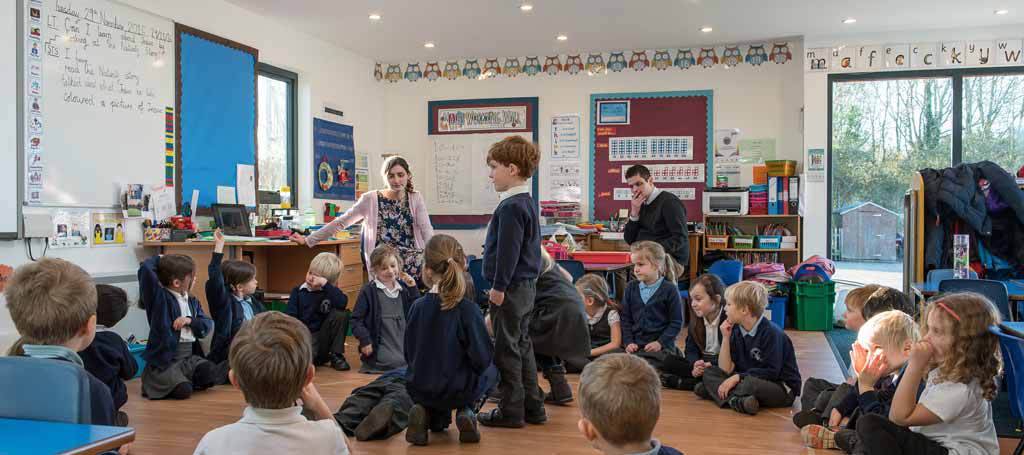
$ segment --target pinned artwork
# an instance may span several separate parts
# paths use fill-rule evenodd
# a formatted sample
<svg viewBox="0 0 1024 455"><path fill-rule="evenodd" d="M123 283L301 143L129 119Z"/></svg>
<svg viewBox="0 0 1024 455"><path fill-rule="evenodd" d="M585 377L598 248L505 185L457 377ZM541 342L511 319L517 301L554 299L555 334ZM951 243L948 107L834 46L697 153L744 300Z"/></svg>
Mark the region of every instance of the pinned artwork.
<svg viewBox="0 0 1024 455"><path fill-rule="evenodd" d="M383 75L382 66L379 62L375 64L374 72L374 76L375 80L379 82L383 79Z"/></svg>
<svg viewBox="0 0 1024 455"><path fill-rule="evenodd" d="M11 266L4 264L0 264L0 292L1 294L4 290L8 281L13 274L14 270Z"/></svg>
<svg viewBox="0 0 1024 455"><path fill-rule="evenodd" d="M672 66L673 62L670 53L666 50L659 50L655 52L653 58L653 66L659 71L667 69Z"/></svg>
<svg viewBox="0 0 1024 455"><path fill-rule="evenodd" d="M642 71L650 66L650 62L646 53L646 51L634 51L630 60L629 65L630 68L634 69L634 71Z"/></svg>
<svg viewBox="0 0 1024 455"><path fill-rule="evenodd" d="M620 72L628 66L628 64L622 52L614 52L610 54L608 62L608 69L614 72Z"/></svg>
<svg viewBox="0 0 1024 455"><path fill-rule="evenodd" d="M497 59L486 59L484 67L484 75L487 77L493 77L501 74L501 67Z"/></svg>
<svg viewBox="0 0 1024 455"><path fill-rule="evenodd" d="M1024 63L1021 55L1024 50L1024 41L1020 40L1000 40L995 43L995 50L994 60L997 65L1016 65Z"/></svg>
<svg viewBox="0 0 1024 455"><path fill-rule="evenodd" d="M885 67L891 69L898 69L907 68L909 65L909 45L905 44L897 44L884 47Z"/></svg>
<svg viewBox="0 0 1024 455"><path fill-rule="evenodd" d="M402 73L400 65L394 64L388 66L386 73L384 77L388 82L395 83L402 79Z"/></svg>
<svg viewBox="0 0 1024 455"><path fill-rule="evenodd" d="M830 58L832 52L831 49L825 48L808 49L805 54L805 70L811 72L817 72L828 71Z"/></svg>
<svg viewBox="0 0 1024 455"><path fill-rule="evenodd" d="M759 45L753 46L753 45L748 48L747 54L745 58L746 63L750 64L754 66L760 66L768 60L767 52L765 50L764 45Z"/></svg>
<svg viewBox="0 0 1024 455"><path fill-rule="evenodd" d="M405 79L411 82L415 82L422 77L422 72L420 68L418 63L412 63L407 65L406 70L404 76Z"/></svg>
<svg viewBox="0 0 1024 455"><path fill-rule="evenodd" d="M547 56L543 67L543 71L547 74L553 76L558 74L562 69L561 61L559 56Z"/></svg>
<svg viewBox="0 0 1024 455"><path fill-rule="evenodd" d="M788 43L774 43L772 51L769 55L769 59L776 64L783 64L787 63L792 59L792 55L788 45Z"/></svg>
<svg viewBox="0 0 1024 455"><path fill-rule="evenodd" d="M677 51L676 57L674 61L675 66L681 69L688 69L697 63L694 57L691 49L682 49Z"/></svg>
<svg viewBox="0 0 1024 455"><path fill-rule="evenodd" d="M441 72L439 66L437 62L428 62L425 67L425 73L424 71L425 78L429 81L435 81L441 77Z"/></svg>
<svg viewBox="0 0 1024 455"><path fill-rule="evenodd" d="M698 57L697 62L698 65L705 68L710 68L718 64L718 57L715 48L702 48Z"/></svg>
<svg viewBox="0 0 1024 455"><path fill-rule="evenodd" d="M606 68L604 60L602 54L598 53L593 55L593 53L588 55L588 56L585 68L589 75L598 74L605 72Z"/></svg>
<svg viewBox="0 0 1024 455"><path fill-rule="evenodd" d="M940 58L939 62L943 66L949 67L964 66L964 43L956 40L951 42L942 42L940 45Z"/></svg>
<svg viewBox="0 0 1024 455"><path fill-rule="evenodd" d="M912 68L927 68L937 66L939 58L938 53L939 52L937 44L933 43L919 43L910 45L910 63Z"/></svg>
<svg viewBox="0 0 1024 455"><path fill-rule="evenodd" d="M846 71L854 69L856 66L856 54L855 49L851 46L841 46L832 50L832 55L831 60L832 70L839 71Z"/></svg>
<svg viewBox="0 0 1024 455"><path fill-rule="evenodd" d="M975 41L971 42L968 42L965 47L965 64L969 66L981 66L988 65L992 62L994 42L990 41Z"/></svg>
<svg viewBox="0 0 1024 455"><path fill-rule="evenodd" d="M505 76L511 78L515 77L519 75L521 71L521 67L518 58L507 58L504 65L503 72Z"/></svg>
<svg viewBox="0 0 1024 455"><path fill-rule="evenodd" d="M722 64L728 67L735 67L743 62L743 58L739 49L738 46L733 46L729 47L725 47L720 60Z"/></svg>
<svg viewBox="0 0 1024 455"><path fill-rule="evenodd" d="M463 68L463 75L468 78L478 78L481 73L481 69L477 59L471 60L466 60Z"/></svg>
<svg viewBox="0 0 1024 455"><path fill-rule="evenodd" d="M584 70L584 66L581 58L579 54L568 56L565 65L564 64L565 71L572 75L578 74Z"/></svg>
<svg viewBox="0 0 1024 455"><path fill-rule="evenodd" d="M856 53L856 67L861 70L875 70L883 68L884 62L884 51L883 46L858 46Z"/></svg>
<svg viewBox="0 0 1024 455"><path fill-rule="evenodd" d="M444 70L444 77L450 80L454 80L461 76L460 67L456 61L450 61L446 63Z"/></svg>
<svg viewBox="0 0 1024 455"><path fill-rule="evenodd" d="M524 63L522 71L527 75L532 77L538 74L542 71L542 67L537 56L531 56L527 57Z"/></svg>

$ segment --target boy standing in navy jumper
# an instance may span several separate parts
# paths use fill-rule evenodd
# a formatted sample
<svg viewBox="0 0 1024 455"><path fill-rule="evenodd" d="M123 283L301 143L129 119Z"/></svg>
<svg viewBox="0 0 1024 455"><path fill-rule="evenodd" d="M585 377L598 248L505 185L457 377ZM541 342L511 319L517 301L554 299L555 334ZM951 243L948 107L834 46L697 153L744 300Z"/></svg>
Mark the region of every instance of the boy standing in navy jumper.
<svg viewBox="0 0 1024 455"><path fill-rule="evenodd" d="M791 340L780 328L764 318L764 310L767 305L767 290L762 284L750 281L743 281L729 287L725 292L727 321L721 325L723 339L718 365L705 369L703 382L696 385L694 391L699 397L712 400L721 407L729 406L737 412L754 415L763 407L769 408L790 406L799 393L801 380Z"/></svg>
<svg viewBox="0 0 1024 455"><path fill-rule="evenodd" d="M211 353L207 356L208 360L226 366L231 343L244 322L251 320L255 315L265 311L261 301L253 297L258 285L255 266L247 262L236 260L223 261L223 252L225 239L220 229L214 232L215 246L212 258L208 268L208 280L205 287L207 300L215 326L211 348Z"/></svg>
<svg viewBox="0 0 1024 455"><path fill-rule="evenodd" d="M479 422L486 426L517 428L524 426L524 422L539 424L547 420L537 378L537 371L533 348L528 332L530 314L533 308L536 291L536 283L541 266L539 214L537 204L530 195L526 181L533 176L539 162L539 155L535 146L519 136L511 136L491 146L487 160L495 190L501 194L501 200L495 210L487 231L483 259L484 276L492 283L489 297L495 341L495 362L501 377L499 387L502 397L498 408L479 415Z"/></svg>
<svg viewBox="0 0 1024 455"><path fill-rule="evenodd" d="M340 371L350 371L350 366L344 357L344 340L347 333L351 314L347 310L347 296L335 286L340 276L343 264L337 255L325 252L319 254L312 260L304 283L292 290L285 313L303 322L312 334L312 344L314 365L321 365L329 361L333 369Z"/></svg>
<svg viewBox="0 0 1024 455"><path fill-rule="evenodd" d="M116 333L109 329L114 326L126 315L128 307L127 293L120 287L99 283L96 287L97 297L97 330L93 342L85 349L78 353L81 358L87 371L102 381L109 387L115 409L119 409L127 402L127 393L124 380L132 379L137 372L138 366L125 341ZM128 426L128 416L124 412L118 411L115 419L118 426Z"/></svg>
<svg viewBox="0 0 1024 455"><path fill-rule="evenodd" d="M639 279L629 283L623 297L621 321L623 341L627 353L636 354L651 362L653 367L660 368L666 355L680 355L676 340L683 325L682 306L675 280L673 262L661 245L652 241L640 241L631 245L631 260L634 265L634 273Z"/></svg>
<svg viewBox="0 0 1024 455"><path fill-rule="evenodd" d="M141 263L138 273L140 293L140 304L145 309L150 328L148 343L142 355L147 362L141 377L143 396L152 399L172 398L183 399L190 397L193 391L202 390L223 382L227 371L218 370L216 365L206 360L199 342L213 327L213 323L205 314L197 299L189 293L194 282L195 263L189 256L171 254L154 256Z"/></svg>

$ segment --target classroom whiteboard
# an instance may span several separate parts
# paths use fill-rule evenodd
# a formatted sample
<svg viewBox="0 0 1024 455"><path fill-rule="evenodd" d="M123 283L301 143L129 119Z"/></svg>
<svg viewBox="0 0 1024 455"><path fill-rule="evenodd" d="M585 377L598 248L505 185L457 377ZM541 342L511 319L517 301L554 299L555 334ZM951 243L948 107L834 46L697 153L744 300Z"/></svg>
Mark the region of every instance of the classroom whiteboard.
<svg viewBox="0 0 1024 455"><path fill-rule="evenodd" d="M0 238L11 238L17 236L19 219L18 210L20 203L18 196L18 166L17 117L18 79L17 74L19 66L17 62L18 36L17 2L4 1L0 3L0 100L5 100L0 106L0 170Z"/></svg>
<svg viewBox="0 0 1024 455"><path fill-rule="evenodd" d="M430 215L491 215L498 202L498 197L489 178L489 171L486 160L488 150L495 143L510 136L508 132L490 134L431 135L431 162L428 175L428 188L426 192ZM532 187L532 178L526 183Z"/></svg>
<svg viewBox="0 0 1024 455"><path fill-rule="evenodd" d="M171 21L123 4L105 0L25 0L25 152L25 200L30 205L57 206L112 206L117 205L120 185L124 183L160 184L166 181L166 134L173 129L174 86L174 29Z"/></svg>

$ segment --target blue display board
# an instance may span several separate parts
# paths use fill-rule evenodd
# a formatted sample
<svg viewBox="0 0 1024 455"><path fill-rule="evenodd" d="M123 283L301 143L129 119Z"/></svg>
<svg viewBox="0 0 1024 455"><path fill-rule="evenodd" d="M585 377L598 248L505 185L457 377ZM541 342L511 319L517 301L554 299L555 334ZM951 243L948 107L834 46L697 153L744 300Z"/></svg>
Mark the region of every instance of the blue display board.
<svg viewBox="0 0 1024 455"><path fill-rule="evenodd" d="M355 200L355 160L353 136L353 127L317 118L314 118L313 139L313 161L314 169L313 190L314 198L318 199L341 200Z"/></svg>

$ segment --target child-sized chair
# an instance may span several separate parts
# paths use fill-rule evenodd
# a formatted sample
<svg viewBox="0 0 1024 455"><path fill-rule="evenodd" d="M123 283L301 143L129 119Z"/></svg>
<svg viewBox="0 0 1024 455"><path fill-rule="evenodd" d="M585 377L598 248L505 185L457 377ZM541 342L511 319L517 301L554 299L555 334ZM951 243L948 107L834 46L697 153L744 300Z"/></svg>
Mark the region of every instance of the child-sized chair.
<svg viewBox="0 0 1024 455"><path fill-rule="evenodd" d="M1024 367L1024 340L1004 331L998 326L993 325L988 328L990 332L998 336L1004 364L1004 380L1007 385L1010 401L1010 406L1013 416L1019 419L1024 413L1024 395L1022 391L1024 385L1020 382L1024 377L1024 371L1020 370ZM1019 455L1024 451L1024 435L1023 433L1013 453Z"/></svg>
<svg viewBox="0 0 1024 455"><path fill-rule="evenodd" d="M725 259L717 261L711 265L708 272L717 276L722 280L723 284L727 287L739 282L743 280L743 264L740 260Z"/></svg>
<svg viewBox="0 0 1024 455"><path fill-rule="evenodd" d="M83 368L72 363L25 357L0 357L0 390L3 390L4 397L0 402L0 418L24 419L79 424L91 424L91 410L88 374Z"/></svg>

